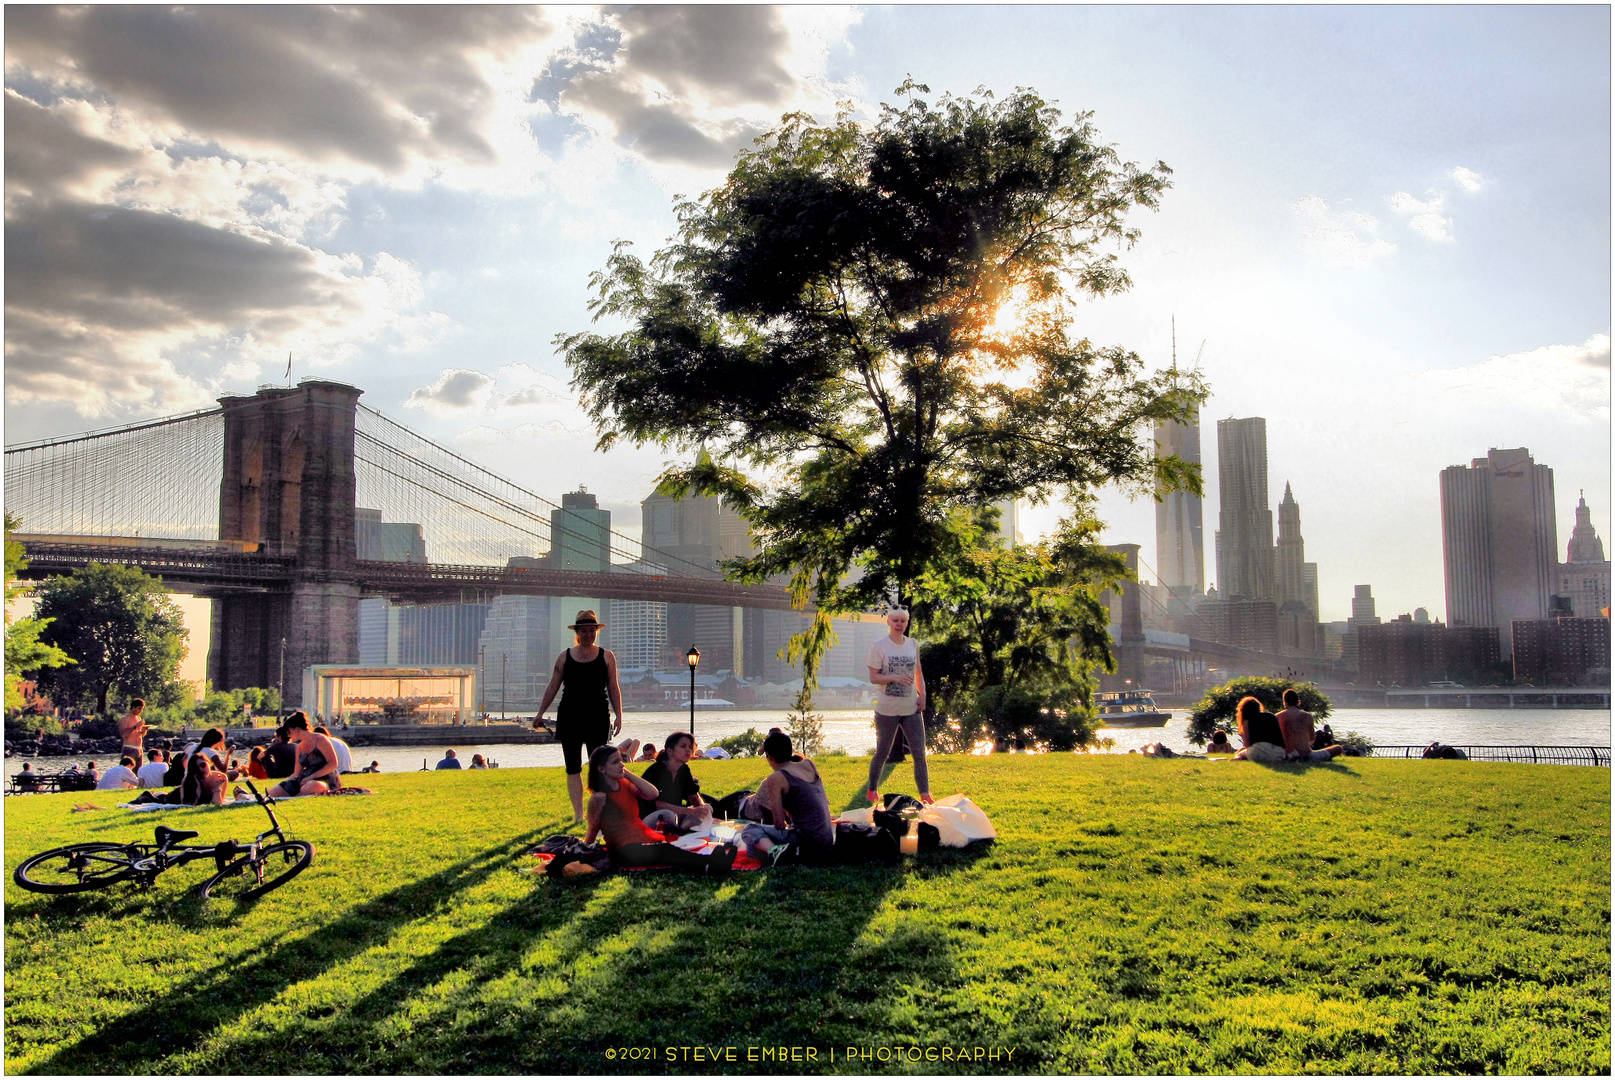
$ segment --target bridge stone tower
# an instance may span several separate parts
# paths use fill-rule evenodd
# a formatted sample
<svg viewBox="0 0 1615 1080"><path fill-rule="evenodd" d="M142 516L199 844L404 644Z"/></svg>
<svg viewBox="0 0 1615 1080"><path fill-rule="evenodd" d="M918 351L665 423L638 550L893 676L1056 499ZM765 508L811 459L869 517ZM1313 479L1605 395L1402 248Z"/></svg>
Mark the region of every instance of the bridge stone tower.
<svg viewBox="0 0 1615 1080"><path fill-rule="evenodd" d="M1145 639L1142 616L1141 596L1136 578L1141 545L1135 544L1108 545L1106 551L1123 555L1128 569L1135 576L1122 582L1118 591L1106 590L1101 597L1110 608L1112 623L1119 633L1119 638L1112 643L1118 670L1113 674L1101 674L1100 680L1101 689L1107 692L1141 688L1144 675Z"/></svg>
<svg viewBox="0 0 1615 1080"><path fill-rule="evenodd" d="M286 699L296 701L306 665L357 662L359 589L354 580L356 490L354 464L357 402L363 392L346 384L307 378L294 388L264 388L251 397L221 397L226 411L220 503L220 539L258 543L262 553L296 559L289 591L214 595L208 674L216 689L279 685L282 637L285 641Z"/></svg>

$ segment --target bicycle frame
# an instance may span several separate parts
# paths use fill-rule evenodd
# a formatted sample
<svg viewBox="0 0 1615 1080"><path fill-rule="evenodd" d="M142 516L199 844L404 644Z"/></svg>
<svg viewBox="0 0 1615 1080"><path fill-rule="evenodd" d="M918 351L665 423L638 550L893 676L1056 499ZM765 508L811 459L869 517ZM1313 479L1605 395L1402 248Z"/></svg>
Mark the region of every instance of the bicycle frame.
<svg viewBox="0 0 1615 1080"><path fill-rule="evenodd" d="M140 853L138 858L131 859L130 867L139 873L142 884L151 885L160 872L211 856L221 872L228 862L243 854L255 856L269 838L278 843L287 840L274 809L274 799L258 790L249 778L244 782L269 817L271 828L258 834L250 844L243 845L231 839L210 845L195 845L178 843L164 833L172 831L165 826L157 825L156 844L129 844L126 849Z"/></svg>

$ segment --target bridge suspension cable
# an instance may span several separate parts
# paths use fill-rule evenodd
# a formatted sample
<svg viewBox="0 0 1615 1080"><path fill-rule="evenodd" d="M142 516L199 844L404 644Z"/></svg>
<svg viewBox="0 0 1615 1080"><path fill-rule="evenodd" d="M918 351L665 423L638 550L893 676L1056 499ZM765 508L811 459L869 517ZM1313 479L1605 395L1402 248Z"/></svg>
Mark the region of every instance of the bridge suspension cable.
<svg viewBox="0 0 1615 1080"><path fill-rule="evenodd" d="M8 447L4 451L4 508L19 519L21 532L97 536L139 536L201 540L217 539L225 409L216 408Z"/></svg>
<svg viewBox="0 0 1615 1080"><path fill-rule="evenodd" d="M514 556L541 556L565 543L580 547L599 544L601 534L569 523L565 508L428 439L378 411L361 404L356 424L356 471L358 506L380 510L384 521L419 524L426 536L429 561L476 565L502 565ZM642 573L670 573L682 576L718 577L718 570L644 545L613 529L605 534L607 550L618 570ZM551 512L562 509L560 535L554 537Z"/></svg>

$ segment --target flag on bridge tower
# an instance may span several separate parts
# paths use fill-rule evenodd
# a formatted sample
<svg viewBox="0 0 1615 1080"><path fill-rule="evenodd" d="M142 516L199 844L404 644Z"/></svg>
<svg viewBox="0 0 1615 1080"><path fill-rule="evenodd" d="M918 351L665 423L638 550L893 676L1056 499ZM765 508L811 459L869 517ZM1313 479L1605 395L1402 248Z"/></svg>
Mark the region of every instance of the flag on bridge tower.
<svg viewBox="0 0 1615 1080"><path fill-rule="evenodd" d="M292 351L289 349L288 356L288 362L285 376L288 386L290 383L290 377L292 365Z"/></svg>

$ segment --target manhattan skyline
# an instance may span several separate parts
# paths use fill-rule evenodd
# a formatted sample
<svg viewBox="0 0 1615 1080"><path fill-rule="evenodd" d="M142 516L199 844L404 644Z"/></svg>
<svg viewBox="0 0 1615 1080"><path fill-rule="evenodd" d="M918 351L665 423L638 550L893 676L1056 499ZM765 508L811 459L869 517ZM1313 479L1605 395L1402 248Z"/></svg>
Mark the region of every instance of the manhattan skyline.
<svg viewBox="0 0 1615 1080"><path fill-rule="evenodd" d="M1306 559L1319 565L1320 618L1345 618L1354 584L1371 583L1382 613L1443 608L1439 472L1497 448L1524 447L1556 473L1559 546L1575 524L1573 491L1588 490L1593 527L1609 536L1609 12L1607 8L965 8L362 9L343 22L315 9L9 9L7 16L7 443L183 411L284 376L321 375L364 388L365 403L553 498L584 484L632 532L639 503L671 452L625 448L600 456L550 340L588 326L588 278L621 238L648 255L674 230L673 198L717 186L736 150L794 107L826 117L842 99L870 116L908 74L939 93L1032 86L1069 118L1083 110L1123 158L1175 169L1160 212L1133 217L1143 239L1118 255L1136 283L1130 293L1075 307L1078 333L1137 351L1150 369L1168 364L1175 315L1180 363L1199 363L1213 389L1199 422L1266 417L1270 491L1290 485L1305 511ZM1104 540L1153 548L1155 505L1103 493ZM1033 539L1053 526L1058 509L1022 507L1021 530ZM1217 462L1206 441L1204 514L1216 522Z"/></svg>

